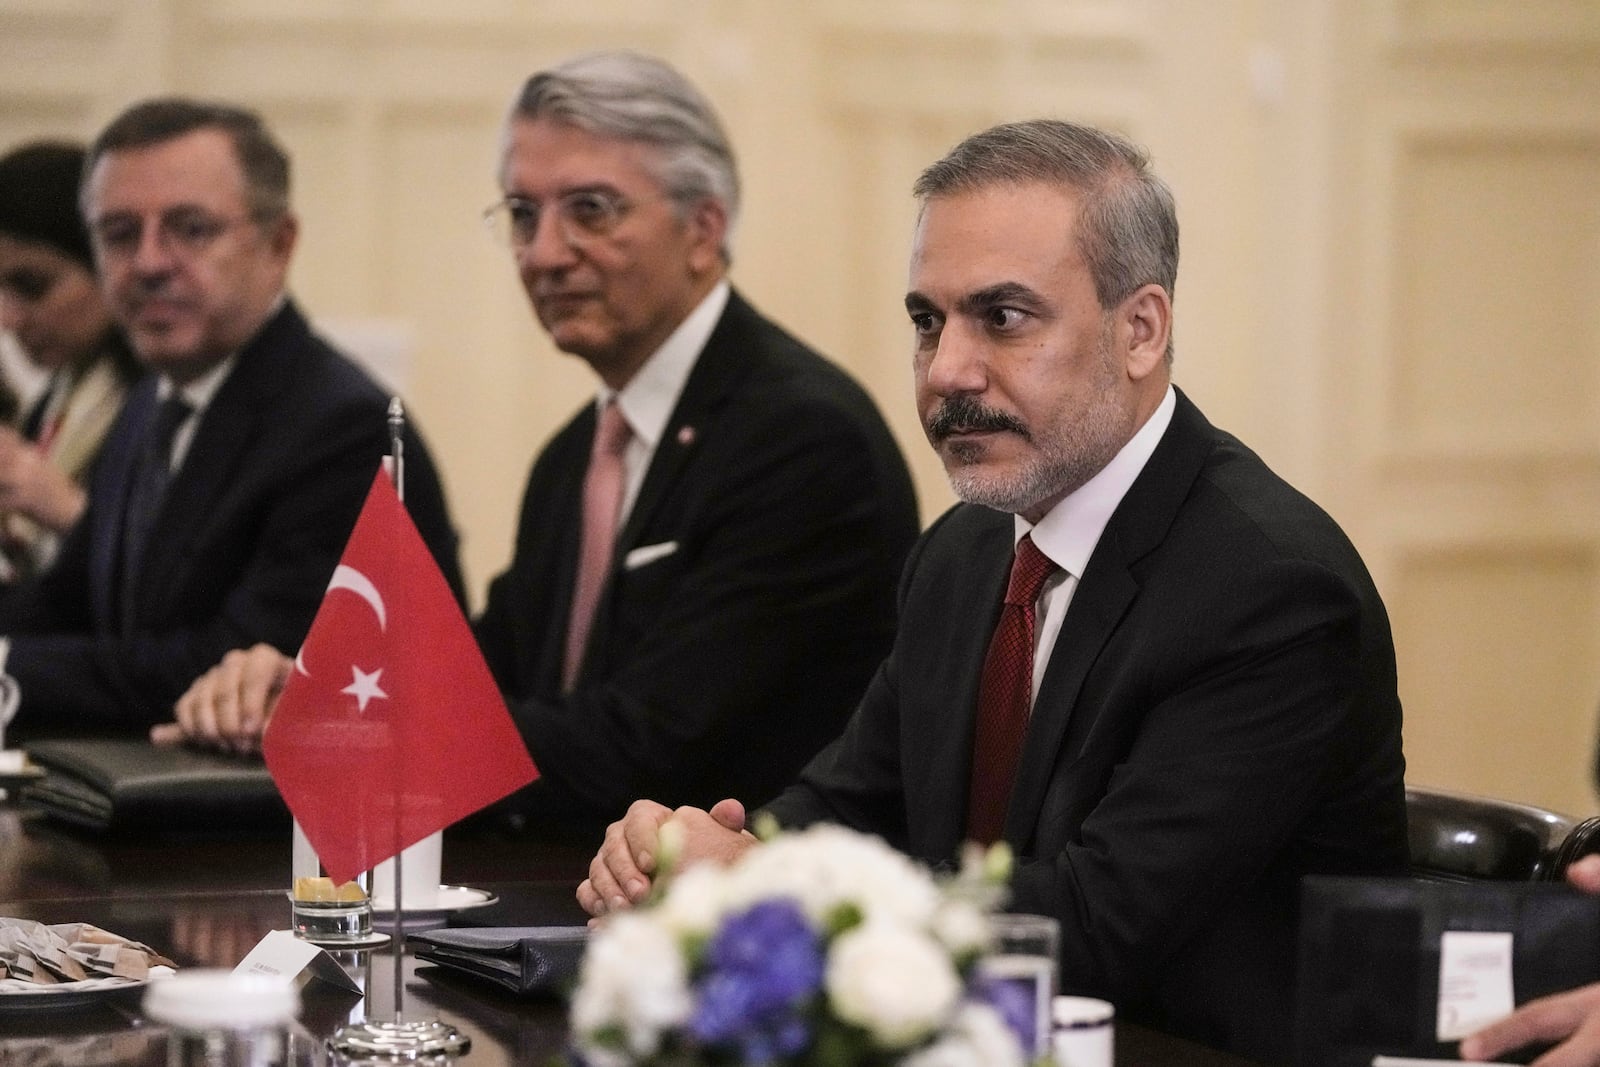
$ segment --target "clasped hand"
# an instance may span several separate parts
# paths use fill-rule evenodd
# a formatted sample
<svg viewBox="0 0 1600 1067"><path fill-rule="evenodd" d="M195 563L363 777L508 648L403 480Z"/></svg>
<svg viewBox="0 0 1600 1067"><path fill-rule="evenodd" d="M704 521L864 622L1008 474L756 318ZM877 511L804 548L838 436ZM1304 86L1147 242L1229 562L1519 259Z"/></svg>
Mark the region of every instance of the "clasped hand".
<svg viewBox="0 0 1600 1067"><path fill-rule="evenodd" d="M577 888L577 899L594 922L607 915L630 908L646 900L662 864L663 836L670 844L672 866L680 868L699 862L731 863L758 840L745 829L746 813L742 802L726 798L707 810L685 806L674 810L650 800L636 800L622 819L609 825L601 848L590 864L589 875Z"/></svg>

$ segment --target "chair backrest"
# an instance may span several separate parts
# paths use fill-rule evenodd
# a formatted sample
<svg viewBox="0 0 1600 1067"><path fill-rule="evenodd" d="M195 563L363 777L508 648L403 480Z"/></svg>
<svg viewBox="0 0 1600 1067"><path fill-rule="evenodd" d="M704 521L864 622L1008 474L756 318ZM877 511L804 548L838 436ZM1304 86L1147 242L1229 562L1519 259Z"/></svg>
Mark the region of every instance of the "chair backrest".
<svg viewBox="0 0 1600 1067"><path fill-rule="evenodd" d="M1531 805L1488 797L1410 786L1406 792L1412 875L1421 878L1452 881L1500 880L1527 881L1560 881L1568 865L1579 857L1600 850L1600 817L1579 821L1568 815Z"/></svg>

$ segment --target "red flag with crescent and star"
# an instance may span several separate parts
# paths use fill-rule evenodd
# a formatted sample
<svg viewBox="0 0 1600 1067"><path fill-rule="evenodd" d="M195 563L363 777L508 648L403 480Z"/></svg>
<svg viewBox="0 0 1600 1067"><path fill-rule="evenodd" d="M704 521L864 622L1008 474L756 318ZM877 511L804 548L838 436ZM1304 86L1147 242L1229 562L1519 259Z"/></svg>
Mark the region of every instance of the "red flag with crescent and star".
<svg viewBox="0 0 1600 1067"><path fill-rule="evenodd" d="M333 881L340 884L539 777L460 608L384 471L380 469L264 734L261 750L275 783Z"/></svg>

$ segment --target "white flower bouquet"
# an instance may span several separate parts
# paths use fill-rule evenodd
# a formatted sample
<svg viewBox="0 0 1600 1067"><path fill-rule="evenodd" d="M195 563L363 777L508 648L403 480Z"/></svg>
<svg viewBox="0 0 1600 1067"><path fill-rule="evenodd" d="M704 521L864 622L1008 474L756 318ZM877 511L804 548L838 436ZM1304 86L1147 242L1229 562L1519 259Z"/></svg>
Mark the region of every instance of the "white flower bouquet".
<svg viewBox="0 0 1600 1067"><path fill-rule="evenodd" d="M1019 1036L1034 1033L1034 1001L1011 985L982 978L975 965L990 941L989 922L1010 857L1003 851L969 855L959 875L943 881L877 839L828 825L774 838L726 868L700 864L665 879L649 906L610 918L590 939L570 1011L576 1058L592 1067L707 1067L711 1065L1005 1067L1026 1062Z"/></svg>

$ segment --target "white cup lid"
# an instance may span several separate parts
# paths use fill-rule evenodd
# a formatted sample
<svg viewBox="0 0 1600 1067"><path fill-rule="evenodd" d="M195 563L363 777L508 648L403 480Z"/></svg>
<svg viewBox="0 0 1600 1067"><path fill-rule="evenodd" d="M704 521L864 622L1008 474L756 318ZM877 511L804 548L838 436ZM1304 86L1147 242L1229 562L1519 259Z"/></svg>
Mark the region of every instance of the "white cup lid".
<svg viewBox="0 0 1600 1067"><path fill-rule="evenodd" d="M1052 999L1051 1015L1053 1026L1059 1028L1091 1027L1110 1023L1114 1016L1114 1006L1102 999L1074 996L1058 996Z"/></svg>
<svg viewBox="0 0 1600 1067"><path fill-rule="evenodd" d="M299 991L290 979L280 976L236 973L227 969L185 969L171 976L152 981L142 1000L143 1010L152 1020L185 1029L248 1029L281 1025L291 1021L299 1012Z"/></svg>

